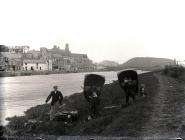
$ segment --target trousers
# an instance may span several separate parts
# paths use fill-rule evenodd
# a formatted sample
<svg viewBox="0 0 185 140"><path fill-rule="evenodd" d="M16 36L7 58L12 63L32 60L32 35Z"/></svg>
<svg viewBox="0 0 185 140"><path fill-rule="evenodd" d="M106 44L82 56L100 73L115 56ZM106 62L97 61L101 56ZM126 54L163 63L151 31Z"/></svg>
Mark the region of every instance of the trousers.
<svg viewBox="0 0 185 140"><path fill-rule="evenodd" d="M51 121L54 120L55 114L56 114L59 107L59 102L55 102L54 105L51 105L50 114L50 119Z"/></svg>

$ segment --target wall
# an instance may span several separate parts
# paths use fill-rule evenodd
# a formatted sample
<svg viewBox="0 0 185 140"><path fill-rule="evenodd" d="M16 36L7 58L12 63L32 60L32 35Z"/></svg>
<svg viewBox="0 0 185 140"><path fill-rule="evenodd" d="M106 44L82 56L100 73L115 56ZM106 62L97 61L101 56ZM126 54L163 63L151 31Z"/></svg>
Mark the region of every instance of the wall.
<svg viewBox="0 0 185 140"><path fill-rule="evenodd" d="M52 71L52 60L47 61L49 62L48 66L49 64L48 70L51 71Z"/></svg>
<svg viewBox="0 0 185 140"><path fill-rule="evenodd" d="M27 63L27 64L26 66L24 62L23 65L23 67L25 71L27 66L27 70L31 70L31 67L33 67L34 71L43 71L48 70L48 66L47 63L38 63L38 67L36 63ZM41 66L41 70L40 68Z"/></svg>

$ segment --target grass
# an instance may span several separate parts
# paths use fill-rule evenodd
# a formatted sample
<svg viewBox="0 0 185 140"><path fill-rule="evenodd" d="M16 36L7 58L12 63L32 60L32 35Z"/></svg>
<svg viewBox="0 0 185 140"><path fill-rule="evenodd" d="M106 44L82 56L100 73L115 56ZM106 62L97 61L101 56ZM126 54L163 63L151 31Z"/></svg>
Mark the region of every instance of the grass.
<svg viewBox="0 0 185 140"><path fill-rule="evenodd" d="M139 100L134 104L126 108L103 109L106 106L119 105L125 102L125 95L123 91L119 86L118 81L114 81L114 82L110 84L106 84L103 89L101 97L101 104L99 107L101 114L101 116L96 119L90 121L86 121L89 114L88 110L89 106L82 93L76 93L64 99L63 104L67 104L62 108L68 110L77 109L79 113L79 119L70 125L66 125L62 122L49 122L49 116L48 114L50 107L49 105L40 105L29 109L25 112L25 116L8 118L10 122L7 126L11 131L6 131L10 135L31 135L35 134L40 135L40 134L49 135L62 135L81 136L90 135L95 136L99 135L100 136L140 136L140 132L142 129L142 124L149 119L148 117L150 114L150 110L152 110L152 106L145 105L151 101L151 97L154 96L157 91L158 83L157 79L153 75L152 73L147 73L139 76L140 83L144 83L146 86L146 91L148 94L148 99L143 99L137 98L141 100ZM25 122L32 119L43 121L43 123L38 123L32 127L28 127L24 126Z"/></svg>
<svg viewBox="0 0 185 140"><path fill-rule="evenodd" d="M185 68L183 66L179 65L168 65L170 66L165 66L164 71L163 69L163 74L170 76L174 78L179 78L177 79L185 80Z"/></svg>

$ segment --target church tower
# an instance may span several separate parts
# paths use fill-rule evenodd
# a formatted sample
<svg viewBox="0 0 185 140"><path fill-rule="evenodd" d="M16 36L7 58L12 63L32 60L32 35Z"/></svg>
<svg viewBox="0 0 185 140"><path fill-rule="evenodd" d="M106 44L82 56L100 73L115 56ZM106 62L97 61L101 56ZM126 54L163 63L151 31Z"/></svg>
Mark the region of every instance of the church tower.
<svg viewBox="0 0 185 140"><path fill-rule="evenodd" d="M66 44L65 47L65 51L68 52L69 52L69 44Z"/></svg>
<svg viewBox="0 0 185 140"><path fill-rule="evenodd" d="M65 46L65 51L68 56L69 56L71 52L70 52L69 48L69 44L67 43Z"/></svg>

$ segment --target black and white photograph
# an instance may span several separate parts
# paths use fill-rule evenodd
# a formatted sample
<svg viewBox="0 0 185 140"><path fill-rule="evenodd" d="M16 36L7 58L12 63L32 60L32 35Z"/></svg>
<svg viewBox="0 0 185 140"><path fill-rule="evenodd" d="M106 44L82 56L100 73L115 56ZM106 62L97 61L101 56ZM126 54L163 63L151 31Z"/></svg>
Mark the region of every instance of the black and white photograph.
<svg viewBox="0 0 185 140"><path fill-rule="evenodd" d="M185 0L0 0L0 119L0 140L181 140L185 139Z"/></svg>

